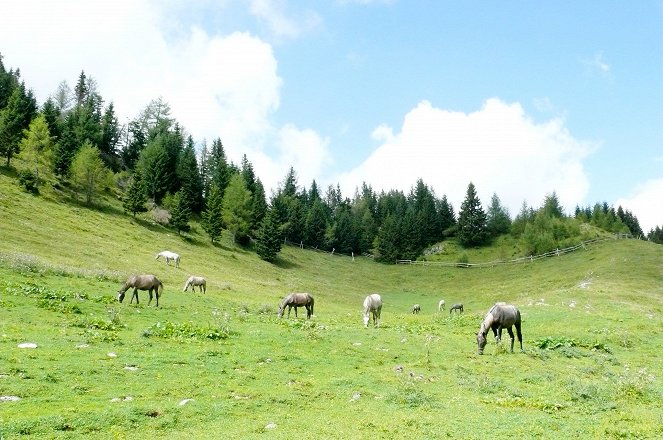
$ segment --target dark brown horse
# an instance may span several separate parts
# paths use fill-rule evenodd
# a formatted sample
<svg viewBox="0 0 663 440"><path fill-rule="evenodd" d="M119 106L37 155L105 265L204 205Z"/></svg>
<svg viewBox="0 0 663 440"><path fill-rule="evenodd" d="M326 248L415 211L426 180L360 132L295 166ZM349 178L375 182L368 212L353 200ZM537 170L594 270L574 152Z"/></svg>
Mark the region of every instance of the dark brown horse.
<svg viewBox="0 0 663 440"><path fill-rule="evenodd" d="M506 328L509 334L511 342L510 350L513 354L514 340L514 335L511 327L515 325L517 336L520 344L521 352L523 349L522 343L521 322L521 316L519 311L515 306L504 303L497 303L491 307L486 315L477 334L478 352L481 355L487 342L486 336L490 328L493 333L497 342L501 342L502 329Z"/></svg>
<svg viewBox="0 0 663 440"><path fill-rule="evenodd" d="M131 303L135 297L137 305L139 303L137 290L148 290L149 294L148 306L151 302L153 297L153 290L156 295L156 305L159 306L159 298L163 291L163 284L153 275L144 274L146 275L137 275L129 277L119 290L117 298L121 303L125 296L125 292L130 288L134 288L130 303Z"/></svg>
<svg viewBox="0 0 663 440"><path fill-rule="evenodd" d="M451 313L455 310L460 311L458 312L463 313L464 309L463 308L463 304L461 303L456 303L451 306L449 310L451 316Z"/></svg>
<svg viewBox="0 0 663 440"><path fill-rule="evenodd" d="M280 303L278 311L278 317L280 318L283 316L285 307L288 307L288 318L291 310L294 306L295 310L295 315L297 318L297 311L298 307L305 307L307 312L307 319L310 319L313 314L314 302L314 298L308 293L293 293L286 296Z"/></svg>

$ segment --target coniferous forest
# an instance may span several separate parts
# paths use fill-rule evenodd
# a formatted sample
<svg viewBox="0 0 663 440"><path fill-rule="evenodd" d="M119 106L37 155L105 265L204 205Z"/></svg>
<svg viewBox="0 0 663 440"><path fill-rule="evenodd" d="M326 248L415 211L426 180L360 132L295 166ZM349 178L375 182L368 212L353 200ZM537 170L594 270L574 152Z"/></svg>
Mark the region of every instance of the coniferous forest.
<svg viewBox="0 0 663 440"><path fill-rule="evenodd" d="M573 215L566 214L553 189L537 208L524 204L515 216L503 207L497 193L488 201L479 200L475 186L470 181L461 207L453 207L444 194L438 194L421 179L415 182L408 193L398 190L376 192L367 181L352 194L342 194L338 184L322 188L315 182L298 182L296 169L291 168L271 195L267 194L248 157L244 156L238 164L228 160L221 137L208 141L193 138L172 116L169 104L160 98L150 101L134 119L125 124L119 122L111 99L100 95L94 78L82 71L72 87L64 80L45 102L39 104L29 86L22 80L19 68L6 68L0 55L0 153L3 167L16 169L17 184L37 195L47 187L75 192L84 203L95 207L103 193L120 199L126 215L132 216L149 211L153 220L165 224L179 234L186 234L193 220L198 221L213 244L225 230L239 245L251 247L265 260L275 260L284 242L345 254L372 254L377 261L392 263L400 259L418 259L425 249L443 240L454 239L463 247L480 247L489 244L502 235L509 235L520 242L525 254L532 255L575 244L582 238L583 223L611 233L621 233L663 244L663 232L659 226L644 234L635 215L620 206L616 209L605 202L585 207L576 206Z"/></svg>

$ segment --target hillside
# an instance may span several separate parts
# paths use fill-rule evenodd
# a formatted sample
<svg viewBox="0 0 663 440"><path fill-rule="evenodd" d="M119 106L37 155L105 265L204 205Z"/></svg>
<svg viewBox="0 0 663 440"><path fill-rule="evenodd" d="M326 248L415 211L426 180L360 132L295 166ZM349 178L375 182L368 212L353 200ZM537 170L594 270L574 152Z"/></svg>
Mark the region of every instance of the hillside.
<svg viewBox="0 0 663 440"><path fill-rule="evenodd" d="M477 269L381 265L373 261L285 247L276 265L269 264L225 238L213 247L195 223L192 233L182 237L144 217L134 220L109 201L103 209L91 209L57 194L31 195L20 190L8 173L0 175L0 384L0 436L47 438L157 438L162 437L227 438L484 438L487 431L497 438L654 438L663 436L663 386L658 371L662 361L663 298L663 246L635 240L610 240L567 255L524 264ZM515 303L522 311L525 354L510 354L490 338L485 356L477 356L475 333L485 312L496 300ZM159 308L148 305L143 291L138 306L115 302L115 293L128 274L153 272L166 286ZM279 299L290 291L310 291L316 300L313 320L275 318ZM385 303L380 329L362 328L361 303L366 293L381 292ZM208 277L207 294L181 292L185 279L192 274ZM167 248L182 255L180 269L155 260L156 253ZM463 316L437 312L438 299L465 304ZM408 313L414 302L423 306L419 316ZM17 348L23 342L37 343L37 349Z"/></svg>

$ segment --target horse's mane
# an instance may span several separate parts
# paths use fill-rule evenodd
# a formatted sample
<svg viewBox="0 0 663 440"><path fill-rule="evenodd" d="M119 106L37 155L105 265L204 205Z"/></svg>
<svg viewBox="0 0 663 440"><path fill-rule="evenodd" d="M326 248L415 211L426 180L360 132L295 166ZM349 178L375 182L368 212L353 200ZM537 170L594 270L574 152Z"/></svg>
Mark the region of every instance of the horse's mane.
<svg viewBox="0 0 663 440"><path fill-rule="evenodd" d="M484 334L485 335L488 331L493 323L494 319L494 317L492 313L493 308L491 308L491 309L486 315L480 326L480 333Z"/></svg>

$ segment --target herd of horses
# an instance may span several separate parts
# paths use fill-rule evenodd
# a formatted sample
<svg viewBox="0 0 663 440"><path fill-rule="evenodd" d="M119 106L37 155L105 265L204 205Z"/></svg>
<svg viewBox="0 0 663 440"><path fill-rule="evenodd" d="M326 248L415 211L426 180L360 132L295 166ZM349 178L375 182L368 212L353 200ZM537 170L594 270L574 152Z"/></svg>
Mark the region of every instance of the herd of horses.
<svg viewBox="0 0 663 440"><path fill-rule="evenodd" d="M497 302L487 312L476 335L479 356L482 354L487 343L487 333L492 331L497 343L501 342L502 330L507 329L510 339L510 351L513 352L515 339L512 327L516 327L516 334L522 351L521 313L514 305ZM133 287L133 291L130 303L135 299L138 305L138 290L148 291L149 298L148 305L150 305L154 295L156 298L156 306L159 306L159 298L163 292L163 284L153 275L146 274L130 276L117 292L117 298L121 303L124 299L126 291ZM314 297L308 293L291 293L284 297L279 304L277 315L280 319L284 314L286 306L288 310L288 319L292 309L295 308L295 317L297 317L297 309L303 306L306 310L306 316L309 320L314 314ZM363 324L367 328L371 319L375 327L379 327L381 312L383 304L381 296L376 293L367 295L363 303ZM196 276L191 276L186 280L183 291L187 291L190 286L195 293L195 287L199 286L199 292L206 293L206 281L204 277ZM158 260L163 257L169 266L172 260L177 268L179 266L180 256L174 252L164 251L157 254L156 259ZM462 303L455 303L449 309L450 316L453 312L463 313L464 309ZM420 304L414 304L411 309L412 314L418 314L421 310ZM445 300L441 299L438 304L438 312L445 310Z"/></svg>

